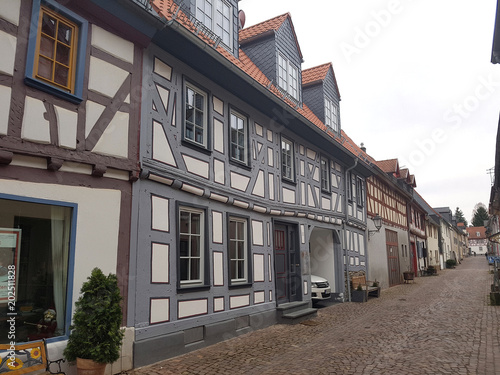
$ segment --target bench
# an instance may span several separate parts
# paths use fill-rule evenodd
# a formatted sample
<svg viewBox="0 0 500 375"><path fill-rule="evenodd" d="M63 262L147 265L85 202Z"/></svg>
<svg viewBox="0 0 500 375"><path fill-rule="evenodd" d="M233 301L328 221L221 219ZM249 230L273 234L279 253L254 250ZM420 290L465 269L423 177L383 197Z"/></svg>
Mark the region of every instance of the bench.
<svg viewBox="0 0 500 375"><path fill-rule="evenodd" d="M367 301L369 296L377 297L377 299L380 295L380 286L373 286L374 282L372 281L366 280L366 276L364 275L360 275L356 276L352 276L351 278L352 290L357 290L358 286L360 285L363 290L366 294L366 299Z"/></svg>
<svg viewBox="0 0 500 375"><path fill-rule="evenodd" d="M50 361L47 356L47 349L45 340L36 341L22 344L11 345L9 344L0 344L0 352L1 356L0 369L0 374L16 375L27 374L35 372L38 374L65 374L61 369L61 362L66 362L62 358L54 361ZM58 369L55 371L51 371L51 365L55 365ZM45 372L40 372L42 370Z"/></svg>

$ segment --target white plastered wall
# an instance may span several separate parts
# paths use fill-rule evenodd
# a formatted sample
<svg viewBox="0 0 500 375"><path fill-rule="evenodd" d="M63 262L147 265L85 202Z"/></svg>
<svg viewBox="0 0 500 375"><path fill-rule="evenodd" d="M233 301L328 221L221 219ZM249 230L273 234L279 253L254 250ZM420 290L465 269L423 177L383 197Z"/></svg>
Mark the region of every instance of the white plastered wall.
<svg viewBox="0 0 500 375"><path fill-rule="evenodd" d="M67 186L54 184L34 183L5 180L0 180L0 184L2 193L23 197L72 203L78 205L75 251L75 262L73 276L72 313L74 309L74 305L79 296L81 287L94 267L99 267L105 274L116 273L121 192L117 190ZM62 351L66 345L64 341L49 344L49 355L51 359L62 358ZM72 366L65 370L67 374L72 374L77 369ZM108 366L108 374L111 366Z"/></svg>

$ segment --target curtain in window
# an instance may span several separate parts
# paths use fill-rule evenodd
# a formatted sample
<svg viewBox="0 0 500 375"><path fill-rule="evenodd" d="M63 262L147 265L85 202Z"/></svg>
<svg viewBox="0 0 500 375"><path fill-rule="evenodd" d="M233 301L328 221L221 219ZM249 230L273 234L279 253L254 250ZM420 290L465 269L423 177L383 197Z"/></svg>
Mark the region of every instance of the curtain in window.
<svg viewBox="0 0 500 375"><path fill-rule="evenodd" d="M56 311L57 327L56 336L64 334L65 322L66 289L67 281L67 269L69 249L70 221L70 209L62 207L51 206L51 231L53 282L54 305Z"/></svg>

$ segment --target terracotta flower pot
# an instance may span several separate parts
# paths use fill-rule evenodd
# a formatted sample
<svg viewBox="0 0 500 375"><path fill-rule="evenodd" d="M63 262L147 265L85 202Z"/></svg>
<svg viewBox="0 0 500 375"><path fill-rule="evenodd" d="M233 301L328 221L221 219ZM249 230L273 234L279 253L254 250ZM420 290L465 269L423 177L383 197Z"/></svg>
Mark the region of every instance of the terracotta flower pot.
<svg viewBox="0 0 500 375"><path fill-rule="evenodd" d="M94 362L93 360L87 359L77 358L77 371L78 375L104 375L107 363L103 363L105 364Z"/></svg>

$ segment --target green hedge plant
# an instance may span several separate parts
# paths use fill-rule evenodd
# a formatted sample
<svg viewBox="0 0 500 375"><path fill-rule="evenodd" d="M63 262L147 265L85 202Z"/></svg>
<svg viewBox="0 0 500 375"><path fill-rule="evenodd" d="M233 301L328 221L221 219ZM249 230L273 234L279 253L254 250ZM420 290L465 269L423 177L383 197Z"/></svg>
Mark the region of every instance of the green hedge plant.
<svg viewBox="0 0 500 375"><path fill-rule="evenodd" d="M77 358L89 359L99 363L112 363L119 359L124 332L121 328L122 316L121 302L122 298L119 289L116 275L112 274L105 276L101 270L95 267L81 289L81 295L77 301L69 338L67 346L64 351L64 355L69 362L74 362Z"/></svg>

